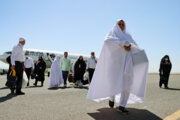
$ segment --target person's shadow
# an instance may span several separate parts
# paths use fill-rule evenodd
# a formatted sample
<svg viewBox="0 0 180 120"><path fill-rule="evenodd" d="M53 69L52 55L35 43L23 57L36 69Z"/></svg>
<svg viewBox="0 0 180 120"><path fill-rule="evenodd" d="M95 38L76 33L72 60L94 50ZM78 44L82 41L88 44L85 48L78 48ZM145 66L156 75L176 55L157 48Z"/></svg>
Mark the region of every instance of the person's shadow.
<svg viewBox="0 0 180 120"><path fill-rule="evenodd" d="M0 88L0 90L10 89L7 87L2 87L4 88Z"/></svg>
<svg viewBox="0 0 180 120"><path fill-rule="evenodd" d="M3 97L0 97L0 103L1 103L13 98L14 97L16 97L16 95L10 93L5 96Z"/></svg>
<svg viewBox="0 0 180 120"><path fill-rule="evenodd" d="M64 86L60 86L58 87L51 87L47 89L50 90L55 90L62 89L66 89L73 88L71 86L63 87Z"/></svg>
<svg viewBox="0 0 180 120"><path fill-rule="evenodd" d="M171 90L180 91L180 89L178 88L168 88L165 90Z"/></svg>
<svg viewBox="0 0 180 120"><path fill-rule="evenodd" d="M143 109L128 108L126 109L130 112L127 114L117 111L119 110L116 108L102 108L97 110L99 112L91 113L86 113L90 116L96 120L162 120L162 119L151 112L147 110Z"/></svg>

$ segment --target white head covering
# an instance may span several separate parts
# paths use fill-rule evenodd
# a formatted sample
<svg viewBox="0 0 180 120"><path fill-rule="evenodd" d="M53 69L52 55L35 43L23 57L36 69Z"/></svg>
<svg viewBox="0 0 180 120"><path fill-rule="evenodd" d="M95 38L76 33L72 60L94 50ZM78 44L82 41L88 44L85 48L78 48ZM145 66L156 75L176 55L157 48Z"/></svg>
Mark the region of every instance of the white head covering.
<svg viewBox="0 0 180 120"><path fill-rule="evenodd" d="M56 87L62 83L63 83L62 71L60 67L60 56L56 56L51 66L50 76L50 80L49 85L51 87Z"/></svg>
<svg viewBox="0 0 180 120"><path fill-rule="evenodd" d="M19 38L19 42L25 41L25 39L21 37Z"/></svg>
<svg viewBox="0 0 180 120"><path fill-rule="evenodd" d="M128 32L126 28L126 26L125 22L124 21L125 27L125 29L122 31L118 24L119 21L123 19L119 19L108 34L107 34L106 38L113 37L117 38L119 41L128 41L124 44L127 45L125 44L135 43L133 44L137 45L135 41L133 40L131 36Z"/></svg>
<svg viewBox="0 0 180 120"><path fill-rule="evenodd" d="M133 65L134 60L139 61L142 57L146 58L146 54L136 54L138 59L133 59L134 54L133 56L135 50L139 52L136 53L142 53L143 51L136 46L134 41L131 36L127 31L126 28L122 31L118 25L119 19L118 22L114 25L112 29L107 35L105 39L104 45L103 45L99 59L95 69L91 83L89 87L87 98L90 99L97 101L101 101L102 100L107 99L112 96L116 96L115 102L120 103L120 99L121 95L120 94L125 91L130 93L128 101L128 103L139 103L144 101L145 95L146 82L148 67L148 61L144 62L141 61L138 65ZM129 45L126 42L132 45L131 47L131 51L128 52L124 50L124 45ZM123 101L125 101L124 98Z"/></svg>
<svg viewBox="0 0 180 120"><path fill-rule="evenodd" d="M53 63L60 67L60 56L57 55L54 60Z"/></svg>

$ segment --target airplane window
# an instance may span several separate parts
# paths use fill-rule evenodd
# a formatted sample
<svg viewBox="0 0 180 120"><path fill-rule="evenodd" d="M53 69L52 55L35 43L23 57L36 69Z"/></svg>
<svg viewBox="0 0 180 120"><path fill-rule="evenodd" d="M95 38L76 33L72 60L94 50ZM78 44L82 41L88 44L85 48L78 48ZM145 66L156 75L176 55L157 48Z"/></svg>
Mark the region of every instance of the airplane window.
<svg viewBox="0 0 180 120"><path fill-rule="evenodd" d="M28 51L26 51L24 52L29 54L31 52Z"/></svg>
<svg viewBox="0 0 180 120"><path fill-rule="evenodd" d="M41 56L43 56L43 53L38 54Z"/></svg>
<svg viewBox="0 0 180 120"><path fill-rule="evenodd" d="M5 54L9 54L8 55L12 53L13 52L8 51L10 52L5 52Z"/></svg>
<svg viewBox="0 0 180 120"><path fill-rule="evenodd" d="M34 56L35 52L30 52L30 55Z"/></svg>

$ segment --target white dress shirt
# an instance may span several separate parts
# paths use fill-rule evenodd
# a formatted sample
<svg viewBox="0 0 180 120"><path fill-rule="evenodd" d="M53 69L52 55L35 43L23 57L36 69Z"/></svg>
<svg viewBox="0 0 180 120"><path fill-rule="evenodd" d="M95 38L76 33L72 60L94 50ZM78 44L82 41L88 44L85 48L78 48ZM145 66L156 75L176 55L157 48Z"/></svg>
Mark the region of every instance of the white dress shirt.
<svg viewBox="0 0 180 120"><path fill-rule="evenodd" d="M34 71L34 63L32 58L28 57L25 59L25 60L24 64L25 68L32 68Z"/></svg>
<svg viewBox="0 0 180 120"><path fill-rule="evenodd" d="M96 59L94 57L90 57L87 62L87 66L86 69L91 68L91 69L95 69L96 65Z"/></svg>
<svg viewBox="0 0 180 120"><path fill-rule="evenodd" d="M18 45L14 46L12 51L11 58L11 63L13 67L15 65L15 61L24 62L25 58L24 51L23 50L23 46L19 43Z"/></svg>

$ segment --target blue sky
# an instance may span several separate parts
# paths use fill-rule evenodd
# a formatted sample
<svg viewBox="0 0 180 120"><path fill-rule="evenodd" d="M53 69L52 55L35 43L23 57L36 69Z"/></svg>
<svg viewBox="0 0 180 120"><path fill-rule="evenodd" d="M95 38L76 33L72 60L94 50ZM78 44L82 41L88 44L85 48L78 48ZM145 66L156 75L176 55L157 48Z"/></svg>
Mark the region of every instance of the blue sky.
<svg viewBox="0 0 180 120"><path fill-rule="evenodd" d="M0 54L7 50L11 50L13 46L17 44L18 38L22 36L27 39L25 48L43 49L44 50L67 51L73 53L89 54L91 51L95 51L97 56L99 55L102 47L105 36L110 30L116 22L117 19L124 19L128 30L140 47L145 49L150 62L149 72L158 72L160 60L165 54L169 54L173 66L171 71L180 73L180 46L180 14L180 0L107 0L0 0Z"/></svg>

